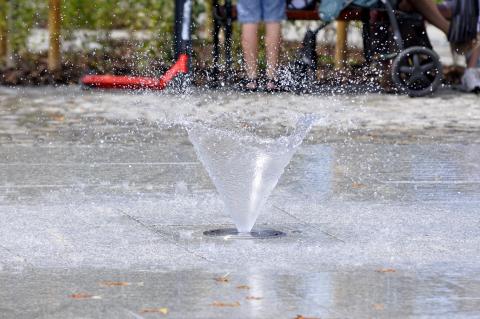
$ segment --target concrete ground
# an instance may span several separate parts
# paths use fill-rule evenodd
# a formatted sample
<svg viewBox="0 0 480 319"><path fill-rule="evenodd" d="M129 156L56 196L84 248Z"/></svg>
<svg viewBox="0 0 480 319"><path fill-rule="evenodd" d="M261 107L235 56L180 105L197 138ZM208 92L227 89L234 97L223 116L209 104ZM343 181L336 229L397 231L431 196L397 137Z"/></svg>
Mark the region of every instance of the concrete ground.
<svg viewBox="0 0 480 319"><path fill-rule="evenodd" d="M435 97L418 99L384 95L242 95L228 91L207 92L193 91L182 95L120 92L83 91L76 88L0 88L0 318L409 318L478 318L480 314L480 98L443 89ZM255 226L285 231L287 237L261 240L227 240L202 236L202 231L231 226L231 221L179 122L187 120L207 119L220 112L233 112L240 121L252 120L260 124L266 134L278 135L293 124L297 113L317 113L321 118L289 165Z"/></svg>

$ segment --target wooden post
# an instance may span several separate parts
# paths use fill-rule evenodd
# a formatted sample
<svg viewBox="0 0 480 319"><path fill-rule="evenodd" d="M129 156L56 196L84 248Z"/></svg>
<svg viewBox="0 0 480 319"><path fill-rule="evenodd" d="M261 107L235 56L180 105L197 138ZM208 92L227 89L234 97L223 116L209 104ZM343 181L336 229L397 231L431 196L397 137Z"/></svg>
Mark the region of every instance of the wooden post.
<svg viewBox="0 0 480 319"><path fill-rule="evenodd" d="M340 69L344 68L346 60L347 35L348 21L342 20L338 20L336 23L336 36L335 59L335 68Z"/></svg>
<svg viewBox="0 0 480 319"><path fill-rule="evenodd" d="M5 52L3 56L3 61L6 67L14 67L15 63L14 51L12 43L13 23L13 12L15 8L15 3L12 3L12 1L3 1L2 5L3 13L4 11L3 22L4 32L2 40L4 47Z"/></svg>
<svg viewBox="0 0 480 319"><path fill-rule="evenodd" d="M214 22L213 17L214 11L213 13L214 8L213 5L212 0L209 0L205 1L205 8L206 20L204 24L205 27L204 31L208 39L213 33L213 26Z"/></svg>
<svg viewBox="0 0 480 319"><path fill-rule="evenodd" d="M8 50L7 45L7 36L8 24L7 26L8 21L7 19L8 13L7 9L7 4L5 1L1 0L0 5L0 64L3 64L6 60Z"/></svg>
<svg viewBox="0 0 480 319"><path fill-rule="evenodd" d="M6 17L4 17L2 12L2 17L0 17L1 21L0 22L0 63L2 63L6 60L7 52L7 34Z"/></svg>
<svg viewBox="0 0 480 319"><path fill-rule="evenodd" d="M48 62L48 71L52 72L60 70L61 66L60 40L60 27L61 23L60 8L60 0L49 0L49 10L48 21L49 39Z"/></svg>

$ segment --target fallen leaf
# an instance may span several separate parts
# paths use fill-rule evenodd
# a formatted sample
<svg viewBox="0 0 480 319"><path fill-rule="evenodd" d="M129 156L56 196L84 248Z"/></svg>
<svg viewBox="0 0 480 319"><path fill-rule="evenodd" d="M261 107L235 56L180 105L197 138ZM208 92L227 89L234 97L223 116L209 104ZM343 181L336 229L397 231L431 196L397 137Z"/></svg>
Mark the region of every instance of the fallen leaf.
<svg viewBox="0 0 480 319"><path fill-rule="evenodd" d="M140 313L160 313L166 315L168 314L169 310L168 308L163 307L161 308L147 308L141 309Z"/></svg>
<svg viewBox="0 0 480 319"><path fill-rule="evenodd" d="M244 299L249 300L260 300L264 298L262 297L248 296Z"/></svg>
<svg viewBox="0 0 480 319"><path fill-rule="evenodd" d="M375 310L384 310L384 305L382 304L374 304L372 305Z"/></svg>
<svg viewBox="0 0 480 319"><path fill-rule="evenodd" d="M248 290L251 288L247 285L240 285L235 288L239 289Z"/></svg>
<svg viewBox="0 0 480 319"><path fill-rule="evenodd" d="M49 114L49 117L54 120L57 121L63 122L65 120L65 116L62 114L55 113L53 114Z"/></svg>
<svg viewBox="0 0 480 319"><path fill-rule="evenodd" d="M318 317L305 317L301 315L297 315L294 319L321 319Z"/></svg>
<svg viewBox="0 0 480 319"><path fill-rule="evenodd" d="M102 286L109 287L127 286L130 286L131 284L130 282L126 282L108 281L102 281L98 283Z"/></svg>
<svg viewBox="0 0 480 319"><path fill-rule="evenodd" d="M358 189L366 187L366 185L361 183L354 182L353 184L352 182L352 188L354 189Z"/></svg>
<svg viewBox="0 0 480 319"><path fill-rule="evenodd" d="M229 282L228 274L220 277L213 278L215 279L215 281L224 283Z"/></svg>
<svg viewBox="0 0 480 319"><path fill-rule="evenodd" d="M396 270L392 268L384 268L376 270L376 272L383 273L392 273L396 272Z"/></svg>
<svg viewBox="0 0 480 319"><path fill-rule="evenodd" d="M232 303L227 303L218 301L214 301L211 305L215 307L239 307L240 305L241 304L237 301Z"/></svg>
<svg viewBox="0 0 480 319"><path fill-rule="evenodd" d="M77 294L72 294L68 296L70 298L79 300L92 299L102 299L102 297L97 295L93 295L85 293L75 293Z"/></svg>

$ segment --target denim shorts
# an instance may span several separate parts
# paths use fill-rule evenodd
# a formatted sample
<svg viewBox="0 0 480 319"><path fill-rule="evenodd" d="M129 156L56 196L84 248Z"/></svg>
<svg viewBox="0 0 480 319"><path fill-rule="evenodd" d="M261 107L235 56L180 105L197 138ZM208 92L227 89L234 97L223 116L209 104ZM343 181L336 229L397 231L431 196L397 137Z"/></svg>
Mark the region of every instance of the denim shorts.
<svg viewBox="0 0 480 319"><path fill-rule="evenodd" d="M237 5L238 19L240 23L257 23L261 21L268 22L279 22L286 19L286 0L238 0Z"/></svg>

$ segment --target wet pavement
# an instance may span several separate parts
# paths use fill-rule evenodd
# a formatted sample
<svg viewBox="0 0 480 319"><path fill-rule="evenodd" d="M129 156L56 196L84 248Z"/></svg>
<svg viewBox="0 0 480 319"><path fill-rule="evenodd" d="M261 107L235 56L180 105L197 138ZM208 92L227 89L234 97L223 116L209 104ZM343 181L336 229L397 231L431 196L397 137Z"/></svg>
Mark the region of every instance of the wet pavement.
<svg viewBox="0 0 480 319"><path fill-rule="evenodd" d="M480 317L480 102L474 94L454 99L454 92L444 91L434 98L415 99L377 95L355 96L235 96L227 92L183 96L94 92L82 92L75 88L52 89L0 89L0 283L0 318L294 318L300 315L306 318L473 318ZM274 228L288 235L277 239L232 241L202 236L202 231L232 226L184 130L174 122L185 117L202 119L216 112L236 110L238 118L262 121L269 132L281 131L292 122L294 112L315 112L325 119L316 126L292 160L255 225L259 228Z"/></svg>
<svg viewBox="0 0 480 319"><path fill-rule="evenodd" d="M455 274L448 275L435 273L426 274L411 272L400 273L365 271L339 272L317 272L297 274L281 273L266 273L253 270L246 270L220 281L224 273L207 273L199 271L189 271L170 273L160 272L87 270L75 271L70 270L54 271L25 271L20 274L0 275L2 281L9 289L7 293L4 288L0 293L3 317L10 318L229 318L298 318L299 314L306 318L474 318L478 316L480 280ZM18 302L19 296L23 302Z"/></svg>

